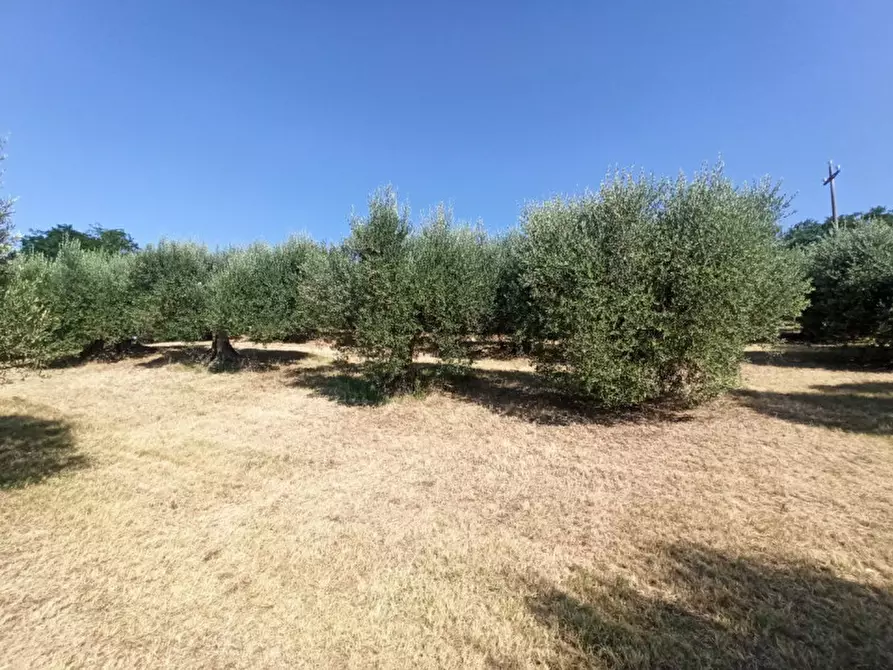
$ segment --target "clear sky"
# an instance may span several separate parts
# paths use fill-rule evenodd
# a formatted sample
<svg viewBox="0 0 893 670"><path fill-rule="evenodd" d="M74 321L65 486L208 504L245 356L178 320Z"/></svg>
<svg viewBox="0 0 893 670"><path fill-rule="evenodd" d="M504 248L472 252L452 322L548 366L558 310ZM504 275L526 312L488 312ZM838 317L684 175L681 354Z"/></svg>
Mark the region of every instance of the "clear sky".
<svg viewBox="0 0 893 670"><path fill-rule="evenodd" d="M19 232L64 223L126 228L142 245L165 237L197 239L216 246L258 240L279 241L295 231L334 241L346 234L350 209L364 210L367 195L377 186L392 182L417 214L442 200L452 203L457 216L499 230L515 224L522 202L597 186L610 165L636 165L661 174L690 171L721 154L736 181L772 174L795 196L796 218L827 216L830 203L821 182L829 157L843 165L838 191L841 212L893 204L893 0L526 1L348 2L145 0L0 0L0 59L4 79L0 95L0 133L8 135L6 191L19 197L16 220Z"/></svg>

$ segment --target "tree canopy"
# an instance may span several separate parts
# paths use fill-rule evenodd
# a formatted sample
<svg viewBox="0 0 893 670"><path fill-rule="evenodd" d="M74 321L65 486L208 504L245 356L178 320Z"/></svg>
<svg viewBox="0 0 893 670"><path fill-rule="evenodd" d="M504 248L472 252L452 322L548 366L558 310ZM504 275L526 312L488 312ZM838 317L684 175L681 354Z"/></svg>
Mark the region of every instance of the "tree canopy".
<svg viewBox="0 0 893 670"><path fill-rule="evenodd" d="M521 228L493 238L482 228L454 221L448 208L440 205L415 224L390 187L379 191L369 200L368 213L353 218L350 235L340 244L328 247L298 236L278 245L215 250L193 243L162 242L138 251L126 233L95 228L84 234L63 225L28 237L24 252L7 265L7 285L0 287L0 360L40 362L111 347L120 352L135 339L145 341L212 339L213 363L242 362L229 337L265 341L324 335L334 336L341 350L354 356L373 388L386 393L415 389L420 375L429 372L417 359L419 352L433 353L446 365L437 370L454 374L471 365L483 338L508 339L532 356L538 371L557 387L609 407L667 399L698 401L733 385L746 344L772 338L802 311L808 289L803 253L786 248L777 232L787 201L772 182L736 187L717 165L690 178L664 179L621 172L609 176L600 191L531 205L523 211Z"/></svg>
<svg viewBox="0 0 893 670"><path fill-rule="evenodd" d="M832 217L828 216L822 223L814 219L805 219L793 225L781 235L788 248L801 248L809 246L818 242L834 229ZM867 221L875 221L893 227L893 211L883 206L876 206L864 212L859 211L843 215L838 217L838 228L842 230L855 228Z"/></svg>
<svg viewBox="0 0 893 670"><path fill-rule="evenodd" d="M132 237L122 229L114 228L108 229L98 225L94 225L86 232L79 231L69 224L61 224L47 230L31 230L28 235L23 236L21 243L21 249L23 253L41 253L50 258L55 258L64 242L69 241L75 241L79 243L81 249L88 251L101 251L114 254L122 254L136 252L139 247Z"/></svg>

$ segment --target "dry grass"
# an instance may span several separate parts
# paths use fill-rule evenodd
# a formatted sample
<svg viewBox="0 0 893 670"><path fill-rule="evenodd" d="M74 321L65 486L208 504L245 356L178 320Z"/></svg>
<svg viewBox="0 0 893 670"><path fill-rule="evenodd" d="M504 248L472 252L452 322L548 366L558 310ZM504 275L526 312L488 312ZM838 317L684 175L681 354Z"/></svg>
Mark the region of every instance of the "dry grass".
<svg viewBox="0 0 893 670"><path fill-rule="evenodd" d="M771 360L758 351L743 368L743 390L694 412L604 416L561 405L516 361L485 361L478 376L444 391L376 406L351 374L332 368L328 349L319 345L281 345L252 351L257 370L218 376L191 365L195 353L177 346L143 358L54 370L0 387L0 667L220 667L893 667L893 374L830 364L802 349Z"/></svg>

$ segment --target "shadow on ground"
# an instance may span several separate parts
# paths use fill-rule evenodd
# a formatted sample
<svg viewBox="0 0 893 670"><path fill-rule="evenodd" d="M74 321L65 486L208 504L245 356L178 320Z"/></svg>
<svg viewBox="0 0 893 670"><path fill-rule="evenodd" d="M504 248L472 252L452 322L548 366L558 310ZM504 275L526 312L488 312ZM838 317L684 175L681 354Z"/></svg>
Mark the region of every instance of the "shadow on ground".
<svg viewBox="0 0 893 670"><path fill-rule="evenodd" d="M231 372L248 371L261 372L270 371L311 358L311 354L299 351L253 347L236 347L242 358L238 364L215 369L214 372ZM208 368L210 360L210 346L201 344L157 347L150 347L156 356L137 365L147 368L159 368L174 364L196 367Z"/></svg>
<svg viewBox="0 0 893 670"><path fill-rule="evenodd" d="M666 403L657 403L627 410L608 410L589 401L562 393L549 386L543 378L533 372L514 370L474 370L471 375L448 378L444 388L458 399L480 405L499 415L519 418L532 423L548 425L592 424L609 425L624 423L686 422L692 419L691 415L684 413L683 408Z"/></svg>
<svg viewBox="0 0 893 670"><path fill-rule="evenodd" d="M346 406L372 406L384 404L388 399L368 381L359 374L358 366L340 363L334 363L319 366L300 368L289 372L290 385L297 387L308 389L316 395Z"/></svg>
<svg viewBox="0 0 893 670"><path fill-rule="evenodd" d="M856 370L854 371L887 370L893 369L893 351L887 348L863 346L840 347L820 346L801 346L786 347L778 350L745 352L745 362L756 365L782 367L815 368L837 371Z"/></svg>
<svg viewBox="0 0 893 670"><path fill-rule="evenodd" d="M141 359L154 356L158 350L150 346L134 342L129 342L105 348L100 343L86 348L80 355L64 357L54 361L47 366L52 369L75 368L92 362L109 363L116 363L124 360Z"/></svg>
<svg viewBox="0 0 893 670"><path fill-rule="evenodd" d="M11 488L39 482L63 471L83 467L86 463L85 457L76 451L70 426L63 421L47 420L25 415L0 415L0 488Z"/></svg>
<svg viewBox="0 0 893 670"><path fill-rule="evenodd" d="M813 392L784 393L749 390L738 390L732 393L744 406L765 415L796 423L833 428L851 432L879 435L893 435L893 383L881 382L866 382L849 384L812 386Z"/></svg>
<svg viewBox="0 0 893 670"><path fill-rule="evenodd" d="M609 425L620 423L665 421L680 422L691 420L691 416L668 405L657 405L625 411L607 411L583 400L573 398L552 389L533 372L516 370L490 370L474 368L466 375L444 366L419 362L415 367L413 390L420 395L436 389L446 393L461 401L479 405L499 415L519 418L533 423L549 425L565 425L585 423ZM330 365L300 369L291 373L291 383L297 387L308 388L318 395L345 405L377 405L386 402L386 398L360 374L360 367L354 364L337 363Z"/></svg>
<svg viewBox="0 0 893 670"><path fill-rule="evenodd" d="M577 571L561 588L541 585L527 603L539 622L554 630L561 643L555 652L560 667L606 667L624 670L652 668L893 668L893 595L888 591L838 578L827 570L803 564L771 564L748 558L731 557L708 548L691 545L674 545L654 551L648 581L640 581L638 589L624 581L609 581L588 572Z"/></svg>

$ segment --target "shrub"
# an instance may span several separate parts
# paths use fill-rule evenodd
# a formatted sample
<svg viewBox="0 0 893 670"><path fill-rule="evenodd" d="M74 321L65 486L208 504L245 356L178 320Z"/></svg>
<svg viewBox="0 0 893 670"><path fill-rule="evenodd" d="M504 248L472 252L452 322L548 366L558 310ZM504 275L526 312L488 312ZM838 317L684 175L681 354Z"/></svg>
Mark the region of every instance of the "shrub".
<svg viewBox="0 0 893 670"><path fill-rule="evenodd" d="M753 341L776 340L781 326L795 319L805 306L808 283L798 254L787 251L778 240L778 223L788 207L777 186L765 179L753 186L736 187L722 175L722 166L697 174L691 182L678 178L658 212L653 254L659 303L660 360L659 373L659 393L697 399L721 392L736 380L744 347Z"/></svg>
<svg viewBox="0 0 893 670"><path fill-rule="evenodd" d="M12 366L41 366L66 353L64 346L56 337L59 326L59 317L51 312L46 302L49 263L44 257L18 257L6 267L5 280L0 293L0 369Z"/></svg>
<svg viewBox="0 0 893 670"><path fill-rule="evenodd" d="M556 383L610 406L635 404L662 397L694 401L713 395L733 383L745 344L754 339L774 335L782 322L799 314L806 286L798 267L777 239L777 221L786 206L776 189L765 181L752 188L734 188L718 168L697 174L691 182L681 178L674 183L621 173L606 181L598 192L571 199L557 199L527 208L522 220L528 237L522 278L530 288L535 314L534 353L538 368Z"/></svg>
<svg viewBox="0 0 893 670"><path fill-rule="evenodd" d="M591 396L607 405L634 403L659 394L657 365L651 350L658 335L648 236L660 190L649 181L609 183L598 193L567 200L558 198L527 209L521 220L528 237L524 273L541 328L532 334L537 368L559 386Z"/></svg>
<svg viewBox="0 0 893 670"><path fill-rule="evenodd" d="M129 257L85 250L77 243L66 243L60 246L55 260L49 263L48 302L51 312L57 316L60 324L57 337L71 353L79 353L88 348L96 350L119 344L133 335L132 314L127 280L130 261Z"/></svg>
<svg viewBox="0 0 893 670"><path fill-rule="evenodd" d="M525 281L525 261L527 257L527 237L520 231L514 230L490 242L489 249L489 260L494 272L495 293L492 313L489 320L487 329L489 333L502 335L510 338L517 352L530 353L531 338L539 331L537 319L537 311L533 309L530 287Z"/></svg>
<svg viewBox="0 0 893 670"><path fill-rule="evenodd" d="M305 289L308 308L310 312L309 320L313 323L317 333L327 335L342 335L353 328L353 315L351 311L351 300L354 266L351 254L346 245L334 245L324 249L322 254L313 254L309 262Z"/></svg>
<svg viewBox="0 0 893 670"><path fill-rule="evenodd" d="M849 341L857 339L872 339L881 344L890 344L893 340L893 242L893 228L882 222L869 221L850 229L840 230L823 238L808 250L806 257L813 286L810 303L801 318L804 335L811 339L821 341Z"/></svg>
<svg viewBox="0 0 893 670"><path fill-rule="evenodd" d="M408 386L414 352L421 330L416 314L413 292L413 274L410 259L410 224L407 210L400 211L395 193L389 188L376 192L369 201L369 212L366 218L355 217L351 223L351 234L344 244L351 266L348 273L350 284L346 312L348 325L352 333L352 341L342 340L342 347L364 356L364 372L375 387L388 392Z"/></svg>
<svg viewBox="0 0 893 670"><path fill-rule="evenodd" d="M210 325L208 284L212 274L214 259L205 247L196 244L163 241L156 246L149 245L146 249L133 255L129 276L129 288L133 296L133 319L136 332L140 337L149 341L179 340L194 341L207 336Z"/></svg>
<svg viewBox="0 0 893 670"><path fill-rule="evenodd" d="M244 250L234 250L223 254L209 284L210 323L214 331L224 330L231 335L245 335L258 342L267 342L305 335L316 329L317 308L311 302L316 299L310 288L311 277L321 272L324 266L325 251L313 241L303 238L293 238L283 244L275 246L256 244Z"/></svg>
<svg viewBox="0 0 893 670"><path fill-rule="evenodd" d="M453 224L451 212L441 205L424 222L419 234L412 240L412 255L414 282L413 293L418 321L421 328L430 337L437 355L452 365L471 362L469 338L482 334L493 313L496 285L495 268L490 262L486 235L482 229Z"/></svg>
<svg viewBox="0 0 893 670"><path fill-rule="evenodd" d="M7 351L15 351L14 358L40 364L59 357L75 355L119 344L133 335L127 280L130 258L83 250L76 241L61 244L55 259L49 259L41 254L22 254L10 264L8 284L4 293L3 304L5 337L15 339L4 345Z"/></svg>

